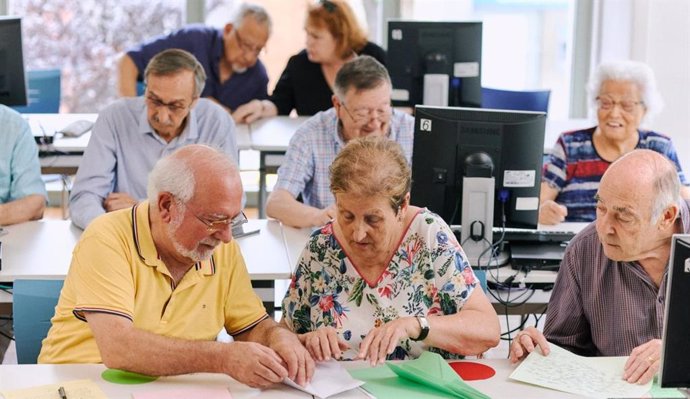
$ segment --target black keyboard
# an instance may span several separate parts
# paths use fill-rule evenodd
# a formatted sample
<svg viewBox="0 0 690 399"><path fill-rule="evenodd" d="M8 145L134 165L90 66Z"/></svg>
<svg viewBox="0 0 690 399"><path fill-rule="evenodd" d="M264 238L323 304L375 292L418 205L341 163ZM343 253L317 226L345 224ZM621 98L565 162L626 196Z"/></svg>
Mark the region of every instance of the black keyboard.
<svg viewBox="0 0 690 399"><path fill-rule="evenodd" d="M510 242L527 242L550 243L557 243L570 241L574 237L576 233L569 231L548 231L542 230L516 229L506 228L504 240ZM493 230L493 239L495 243L501 238L502 234L500 227Z"/></svg>

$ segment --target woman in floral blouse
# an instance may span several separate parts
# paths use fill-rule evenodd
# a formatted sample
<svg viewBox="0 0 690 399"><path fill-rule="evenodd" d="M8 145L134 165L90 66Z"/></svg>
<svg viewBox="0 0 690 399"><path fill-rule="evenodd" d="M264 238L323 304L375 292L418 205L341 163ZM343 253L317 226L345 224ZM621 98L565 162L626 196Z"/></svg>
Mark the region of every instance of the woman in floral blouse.
<svg viewBox="0 0 690 399"><path fill-rule="evenodd" d="M336 198L337 218L313 233L301 255L289 289L283 301L284 324L299 335L302 342L316 360L339 359L366 359L373 365L385 360L415 358L425 350L433 350L448 358L480 354L498 344L500 331L497 315L481 288L464 253L450 229L440 217L429 211L409 204L411 177L410 169L399 146L387 138L368 138L352 140L336 158L331 167L331 190Z"/></svg>

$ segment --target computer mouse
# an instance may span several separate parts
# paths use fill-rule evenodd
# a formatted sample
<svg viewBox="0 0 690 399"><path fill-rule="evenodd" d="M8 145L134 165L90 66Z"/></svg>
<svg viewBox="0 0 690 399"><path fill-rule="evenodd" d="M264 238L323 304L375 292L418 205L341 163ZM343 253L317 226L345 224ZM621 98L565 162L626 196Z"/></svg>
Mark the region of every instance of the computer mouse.
<svg viewBox="0 0 690 399"><path fill-rule="evenodd" d="M62 129L57 132L60 133L65 137L79 137L92 129L94 123L90 121L86 120L78 120L73 122L66 126Z"/></svg>

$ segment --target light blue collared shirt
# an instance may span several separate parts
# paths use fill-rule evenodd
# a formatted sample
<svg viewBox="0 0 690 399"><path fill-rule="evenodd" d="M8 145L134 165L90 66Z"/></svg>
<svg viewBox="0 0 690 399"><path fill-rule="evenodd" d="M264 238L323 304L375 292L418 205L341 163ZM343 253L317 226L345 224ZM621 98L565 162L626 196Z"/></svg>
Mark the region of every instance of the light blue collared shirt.
<svg viewBox="0 0 690 399"><path fill-rule="evenodd" d="M3 105L0 105L0 203L5 203L17 200L33 194L46 196L45 186L41 178L40 165L38 158L38 150L29 126L19 113Z"/></svg>
<svg viewBox="0 0 690 399"><path fill-rule="evenodd" d="M96 217L104 213L103 201L111 192L123 192L138 200L146 199L148 174L159 159L186 145L193 144L205 144L221 150L237 162L238 154L234 121L223 108L207 99L200 99L189 114L183 132L168 143L155 133L148 122L144 97L120 99L101 112L94 126L88 146L81 161L70 196L70 213L73 223L79 227L84 228Z"/></svg>

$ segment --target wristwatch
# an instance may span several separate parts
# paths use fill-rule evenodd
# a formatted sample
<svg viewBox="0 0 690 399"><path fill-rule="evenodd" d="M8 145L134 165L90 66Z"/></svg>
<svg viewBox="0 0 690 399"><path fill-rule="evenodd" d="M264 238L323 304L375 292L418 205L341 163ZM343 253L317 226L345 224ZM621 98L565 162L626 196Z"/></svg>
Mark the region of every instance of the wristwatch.
<svg viewBox="0 0 690 399"><path fill-rule="evenodd" d="M421 341L425 339L428 335L430 329L428 321L426 317L424 316L416 316L417 321L418 321L421 328L421 332L417 338L411 338L411 340L416 341Z"/></svg>

